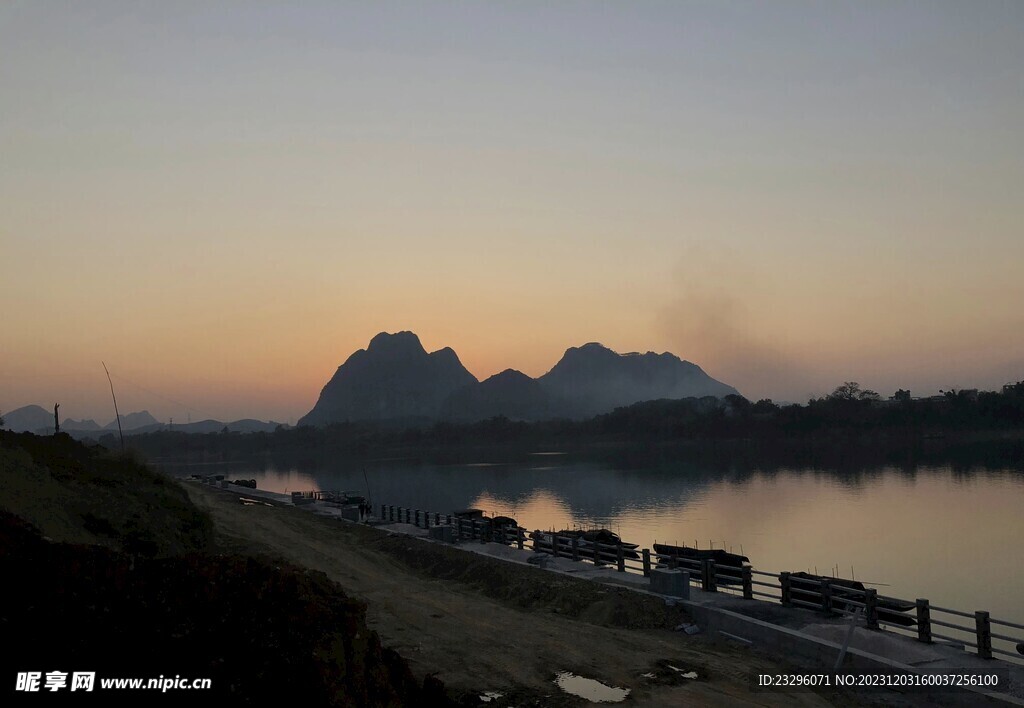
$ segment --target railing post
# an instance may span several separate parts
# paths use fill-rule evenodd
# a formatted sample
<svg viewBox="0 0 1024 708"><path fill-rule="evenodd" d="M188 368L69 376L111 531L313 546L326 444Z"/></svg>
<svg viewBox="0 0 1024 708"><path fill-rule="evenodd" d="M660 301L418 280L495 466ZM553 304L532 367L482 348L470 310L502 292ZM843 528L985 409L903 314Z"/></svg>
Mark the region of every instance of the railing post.
<svg viewBox="0 0 1024 708"><path fill-rule="evenodd" d="M525 541L524 536L524 529L517 527L516 533L517 535L517 546L519 550L523 550Z"/></svg>
<svg viewBox="0 0 1024 708"><path fill-rule="evenodd" d="M434 521L435 521L434 525L436 526L441 525L441 516L440 514L435 512L434 517L435 517Z"/></svg>
<svg viewBox="0 0 1024 708"><path fill-rule="evenodd" d="M916 616L918 635L918 640L927 643L931 643L932 639L930 617L930 608L928 599L919 599L916 600Z"/></svg>
<svg viewBox="0 0 1024 708"><path fill-rule="evenodd" d="M744 566L741 570L742 587L744 599L753 599L752 580L752 570L750 566Z"/></svg>
<svg viewBox="0 0 1024 708"><path fill-rule="evenodd" d="M779 573L780 589L780 600L782 605L787 606L791 606L791 581L790 572L784 571Z"/></svg>
<svg viewBox="0 0 1024 708"><path fill-rule="evenodd" d="M822 612L828 614L832 614L832 593L831 580L826 578L821 581L820 585Z"/></svg>
<svg viewBox="0 0 1024 708"><path fill-rule="evenodd" d="M387 518L386 515L386 505L382 504L381 505L381 513L380 518L383 520Z"/></svg>
<svg viewBox="0 0 1024 708"><path fill-rule="evenodd" d="M872 629L878 629L877 594L877 589L873 588L868 588L864 597L866 626Z"/></svg>
<svg viewBox="0 0 1024 708"><path fill-rule="evenodd" d="M395 520L395 506L393 505L389 505L389 507L388 518L390 522L394 522Z"/></svg>
<svg viewBox="0 0 1024 708"><path fill-rule="evenodd" d="M599 546L599 542L594 541L591 546L593 562L595 566L602 566L603 562L601 556Z"/></svg>
<svg viewBox="0 0 1024 708"><path fill-rule="evenodd" d="M709 592L717 592L715 576L715 565L713 559L703 559L701 563L701 567L702 590Z"/></svg>
<svg viewBox="0 0 1024 708"><path fill-rule="evenodd" d="M557 558L560 552L559 548L560 542L560 537L554 532L552 532L552 554Z"/></svg>
<svg viewBox="0 0 1024 708"><path fill-rule="evenodd" d="M453 523L453 519L452 515L448 514L446 516L447 523L450 527Z"/></svg>
<svg viewBox="0 0 1024 708"><path fill-rule="evenodd" d="M989 612L985 611L975 611L978 655L982 658L988 659L992 659L992 653L990 619Z"/></svg>
<svg viewBox="0 0 1024 708"><path fill-rule="evenodd" d="M620 543L617 547L617 568L618 572L625 572L625 559L623 546Z"/></svg>
<svg viewBox="0 0 1024 708"><path fill-rule="evenodd" d="M574 535L571 540L572 554L572 561L580 561L579 546L579 537Z"/></svg>
<svg viewBox="0 0 1024 708"><path fill-rule="evenodd" d="M642 549L643 573L645 577L650 577L651 565L650 550L645 548L646 549Z"/></svg>

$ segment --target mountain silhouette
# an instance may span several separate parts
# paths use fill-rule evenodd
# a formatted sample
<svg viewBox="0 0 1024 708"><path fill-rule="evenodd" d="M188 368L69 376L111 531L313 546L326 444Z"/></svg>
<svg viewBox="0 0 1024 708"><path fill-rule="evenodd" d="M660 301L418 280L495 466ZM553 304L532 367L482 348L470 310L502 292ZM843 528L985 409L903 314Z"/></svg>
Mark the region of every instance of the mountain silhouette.
<svg viewBox="0 0 1024 708"><path fill-rule="evenodd" d="M446 348L427 354L414 332L401 332L394 334L380 333L373 338L367 349L353 353L323 389L314 408L299 421L299 425L320 425L348 421L428 421L443 419L465 422L501 416L516 420L540 420L560 417L581 418L608 412L615 408L649 400L712 396L720 398L738 391L710 377L698 366L669 353L619 354L595 342L569 349L550 371L537 380L511 368L480 382L464 368L453 350Z"/></svg>
<svg viewBox="0 0 1024 708"><path fill-rule="evenodd" d="M149 412L145 411L119 415L122 431L134 430L146 426L157 425L160 423ZM118 421L116 419L104 426L104 430L113 431L118 429Z"/></svg>
<svg viewBox="0 0 1024 708"><path fill-rule="evenodd" d="M54 415L52 410L47 410L37 405L29 405L0 414L4 421L4 428L16 432L33 432L42 431L52 433L54 428Z"/></svg>
<svg viewBox="0 0 1024 708"><path fill-rule="evenodd" d="M647 400L712 396L720 398L738 392L733 388L710 377L698 366L667 352L658 354L652 352L619 354L598 343L589 343L579 347L569 348L558 363L538 380L555 402L571 417L587 417L610 411L616 408Z"/></svg>
<svg viewBox="0 0 1024 708"><path fill-rule="evenodd" d="M465 369L452 349L446 348L428 354L414 333L404 331L393 334L380 333L371 340L367 349L355 352L338 369L322 391L314 408L299 421L299 425L322 425L334 422L362 420L392 420L433 419L437 417L446 399L456 390L477 382L476 378Z"/></svg>
<svg viewBox="0 0 1024 708"><path fill-rule="evenodd" d="M535 420L553 417L556 412L553 408L549 396L538 381L516 370L508 369L478 383L468 385L454 392L445 403L442 412L443 418L459 421L472 421L501 416L514 420Z"/></svg>

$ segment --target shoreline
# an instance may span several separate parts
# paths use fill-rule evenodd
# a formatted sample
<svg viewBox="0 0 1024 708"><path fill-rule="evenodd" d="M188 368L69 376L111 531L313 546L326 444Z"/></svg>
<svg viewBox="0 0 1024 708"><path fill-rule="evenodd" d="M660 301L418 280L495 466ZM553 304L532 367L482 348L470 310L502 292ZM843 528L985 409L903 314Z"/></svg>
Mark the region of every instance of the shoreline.
<svg viewBox="0 0 1024 708"><path fill-rule="evenodd" d="M705 630L695 644L709 651L723 647L733 658L738 650L748 658L777 663L781 660L777 652L762 656L766 647L779 640L762 638L759 642L765 646L751 650L745 647L737 649L727 636L742 637L744 632L749 636L756 634L753 628L766 633L778 632L812 649L809 655L823 656L831 652L834 659L838 646L835 640L847 623L844 619L824 622L820 616L759 601L744 601L719 593L702 593L694 588L690 603L681 603ZM303 511L317 511L310 505L299 508L290 508L290 498L273 492L245 489L236 495L268 500L279 508L253 507L261 514L286 513L292 516L300 514L310 519L321 518L320 524L330 524L344 536L350 533L363 538L364 543L380 543L366 540L365 534L385 535L393 540L386 543L406 544L414 539L426 545L406 559L428 585L446 580L430 579L430 562L415 560L416 556L429 556L437 552L445 555L470 553L475 556L487 558L489 563L498 562L515 566L521 572L534 574L548 572L550 577L570 578L577 582L589 582L618 592L625 586L629 595L653 597L645 588L647 581L643 576L621 577L627 575L564 559L555 559L544 572L528 566L526 560L532 553L494 543L465 542L457 546L422 539L427 531L408 524L395 524L390 527L377 527L370 529L358 524L348 523L342 524L317 514L302 514ZM883 638L884 633L858 630L850 652L852 660L861 662L861 666L902 666L913 668L913 663L925 662L933 665L960 666L957 659L972 658L944 647L919 645L895 635ZM220 511L238 504L234 489L204 491L200 494L217 521ZM910 663L887 658L875 653L884 650L907 659ZM691 649L691 642L681 639L680 633L668 633L674 641ZM740 692L747 697L766 698L774 694ZM1020 677L1024 672L1022 668L1014 680L1018 688L1024 684ZM464 558L448 561L457 564L478 562ZM192 483L185 486L191 489L203 489L205 485ZM372 611L377 602L371 597L366 597ZM451 681L442 672L439 676L447 685ZM394 639L377 627L385 639ZM486 688L501 691L500 687L481 687L481 691ZM463 687L457 679L452 686ZM794 694L778 694L779 699ZM337 580L346 586L344 577ZM774 625L774 630L761 625ZM949 705L957 705L957 697ZM404 655L402 647L395 647ZM799 653L790 651L790 657ZM931 700L920 705L935 703ZM981 697L975 694L974 702ZM804 668L813 666L805 663Z"/></svg>

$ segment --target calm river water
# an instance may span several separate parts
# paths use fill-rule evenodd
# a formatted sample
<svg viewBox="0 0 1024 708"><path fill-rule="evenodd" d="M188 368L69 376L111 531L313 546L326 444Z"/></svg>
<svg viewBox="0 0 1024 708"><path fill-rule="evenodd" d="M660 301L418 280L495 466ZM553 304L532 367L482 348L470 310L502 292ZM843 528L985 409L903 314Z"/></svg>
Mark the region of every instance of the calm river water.
<svg viewBox="0 0 1024 708"><path fill-rule="evenodd" d="M881 594L913 599L923 596L938 605L970 611L987 609L993 617L1024 623L1024 471L1010 467L916 466L909 468L879 467L838 471L776 467L768 471L725 465L700 465L683 455L646 464L619 458L596 460L551 449L497 458L429 463L418 459L373 459L329 465L229 465L229 477L255 477L260 488L282 492L317 489L369 491L375 510L382 503L444 513L470 506L513 517L528 530L607 526L627 540L649 548L654 541L730 549L747 555L757 570L803 570L875 583Z"/></svg>

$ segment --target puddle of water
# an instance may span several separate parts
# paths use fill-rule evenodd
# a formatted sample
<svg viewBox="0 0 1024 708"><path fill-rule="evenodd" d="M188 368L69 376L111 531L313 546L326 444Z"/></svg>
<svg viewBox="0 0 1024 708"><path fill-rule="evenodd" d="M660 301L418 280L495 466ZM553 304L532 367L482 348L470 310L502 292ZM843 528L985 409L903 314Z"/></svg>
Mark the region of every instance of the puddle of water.
<svg viewBox="0 0 1024 708"><path fill-rule="evenodd" d="M492 700L496 700L501 698L504 694L494 691L487 691L480 695L479 699L483 702L488 703Z"/></svg>
<svg viewBox="0 0 1024 708"><path fill-rule="evenodd" d="M569 672L557 672L554 681L559 688L565 692L595 703L615 703L623 701L629 695L630 690L606 685L596 680L578 676Z"/></svg>

